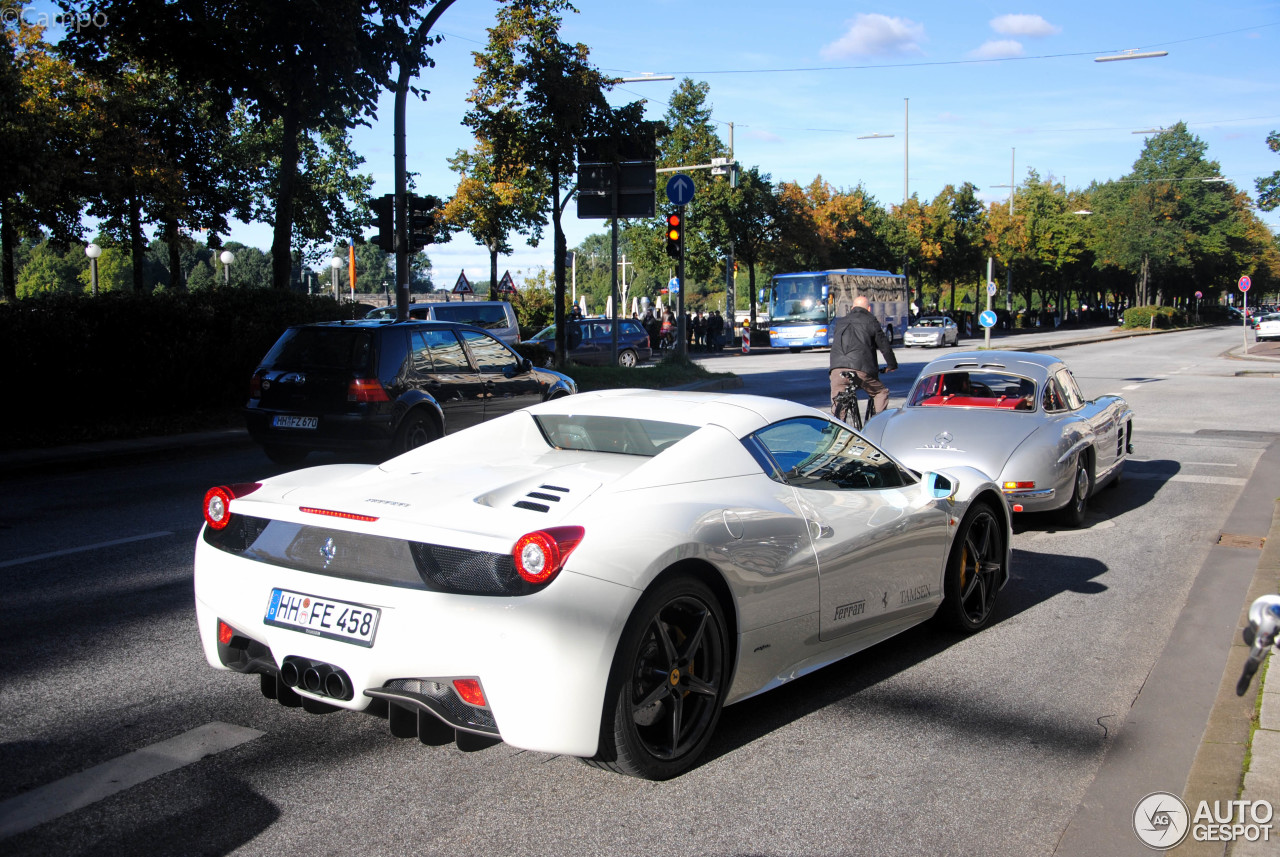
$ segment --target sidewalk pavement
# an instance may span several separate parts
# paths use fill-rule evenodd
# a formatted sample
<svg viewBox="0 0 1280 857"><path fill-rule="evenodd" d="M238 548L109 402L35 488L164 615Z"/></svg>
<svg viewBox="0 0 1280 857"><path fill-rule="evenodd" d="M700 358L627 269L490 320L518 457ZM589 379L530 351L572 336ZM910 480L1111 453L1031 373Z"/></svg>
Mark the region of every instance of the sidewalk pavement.
<svg viewBox="0 0 1280 857"><path fill-rule="evenodd" d="M1278 810L1271 842L1208 843L1187 839L1173 852L1182 857L1252 857L1280 854L1280 661L1271 689L1266 689L1262 672L1244 698L1236 698L1234 689L1249 648L1237 633L1210 719L1205 730L1183 793L1192 814L1200 800L1266 800ZM188 434L75 444L56 448L0 452L0 480L34 474L97 467L134 459L157 458L196 451L252 445L243 427ZM1089 343L1176 332L1160 330L1127 330L1100 328L1038 330L992 334L993 349L1024 351L1048 351ZM1269 534L1264 540L1255 576L1240 614L1239 629L1246 625L1248 607L1256 597L1280 590L1280 499L1276 500ZM1258 364L1257 372L1267 363L1278 364L1274 370L1280 373L1280 343L1247 343L1243 341L1227 353L1229 357ZM696 356L717 362L740 355L740 351L730 349ZM961 351L983 347L983 337L961 341ZM774 349L752 349L756 353Z"/></svg>

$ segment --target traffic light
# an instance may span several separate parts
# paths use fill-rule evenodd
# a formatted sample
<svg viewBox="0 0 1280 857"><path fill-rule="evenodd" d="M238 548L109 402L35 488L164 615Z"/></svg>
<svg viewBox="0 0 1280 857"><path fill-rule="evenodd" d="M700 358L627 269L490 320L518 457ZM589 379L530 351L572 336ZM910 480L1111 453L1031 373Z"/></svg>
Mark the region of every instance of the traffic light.
<svg viewBox="0 0 1280 857"><path fill-rule="evenodd" d="M436 242L439 237L440 227L439 222L442 204L438 197L411 195L409 199L409 247L414 250Z"/></svg>
<svg viewBox="0 0 1280 857"><path fill-rule="evenodd" d="M683 217L677 212L667 216L666 231L666 253L673 258L678 259L682 256L684 230Z"/></svg>
<svg viewBox="0 0 1280 857"><path fill-rule="evenodd" d="M378 231L372 240L379 248L389 253L395 251L394 209L394 195L385 195L381 197L370 201L370 207L375 215L375 221Z"/></svg>

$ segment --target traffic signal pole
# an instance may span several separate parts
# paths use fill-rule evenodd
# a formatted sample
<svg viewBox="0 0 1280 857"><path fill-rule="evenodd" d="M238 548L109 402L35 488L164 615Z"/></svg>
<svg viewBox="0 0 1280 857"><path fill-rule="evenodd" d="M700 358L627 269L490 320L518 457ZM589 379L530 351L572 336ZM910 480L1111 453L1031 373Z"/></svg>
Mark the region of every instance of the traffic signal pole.
<svg viewBox="0 0 1280 857"><path fill-rule="evenodd" d="M677 274L679 285L677 304L677 317L678 323L677 330L678 342L676 352L680 359L684 360L688 358L687 345L688 340L687 331L687 321L685 311L685 294L686 290L685 267L685 251L687 228L687 221L685 213L686 206L682 205L678 207L680 221L679 252Z"/></svg>

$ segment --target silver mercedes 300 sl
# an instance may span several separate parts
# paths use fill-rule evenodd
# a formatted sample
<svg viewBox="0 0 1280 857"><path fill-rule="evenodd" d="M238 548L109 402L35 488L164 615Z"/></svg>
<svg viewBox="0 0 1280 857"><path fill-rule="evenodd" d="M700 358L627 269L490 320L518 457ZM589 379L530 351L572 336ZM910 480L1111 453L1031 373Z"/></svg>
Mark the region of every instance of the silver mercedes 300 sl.
<svg viewBox="0 0 1280 857"><path fill-rule="evenodd" d="M985 351L958 353L930 361L913 384L904 406L876 416L866 427L863 435L911 468L933 470L961 464L977 468L999 484L1014 512L1056 511L1065 525L1082 525L1091 494L1120 476L1126 457L1132 450L1133 412L1122 397L1108 394L1087 401L1066 364L1051 355L1022 352Z"/></svg>

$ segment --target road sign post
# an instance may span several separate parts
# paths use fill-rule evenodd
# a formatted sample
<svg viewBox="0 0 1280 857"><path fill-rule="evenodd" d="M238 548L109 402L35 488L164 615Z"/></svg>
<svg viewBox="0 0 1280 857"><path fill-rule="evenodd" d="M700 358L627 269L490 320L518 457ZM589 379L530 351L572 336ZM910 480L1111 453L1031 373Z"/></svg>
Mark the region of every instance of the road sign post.
<svg viewBox="0 0 1280 857"><path fill-rule="evenodd" d="M1238 283L1238 287L1242 294L1242 341L1246 354L1248 350L1247 332L1248 328L1248 307L1247 298L1248 292L1251 287L1251 278L1245 275L1240 277Z"/></svg>
<svg viewBox="0 0 1280 857"><path fill-rule="evenodd" d="M988 257L987 286L986 290L987 296L985 312L981 314L979 320L984 328L984 349L990 349L991 326L995 323L989 324L985 323L988 317L994 319L994 314L991 310L993 296L996 294L996 286L993 279L993 257Z"/></svg>
<svg viewBox="0 0 1280 857"><path fill-rule="evenodd" d="M669 178L666 188L667 197L678 207L681 232L677 273L677 278L681 286L677 296L677 355L682 359L687 358L687 322L685 310L685 248L686 242L684 238L687 222L685 216L685 206L692 201L695 192L694 183L688 175L681 173Z"/></svg>

